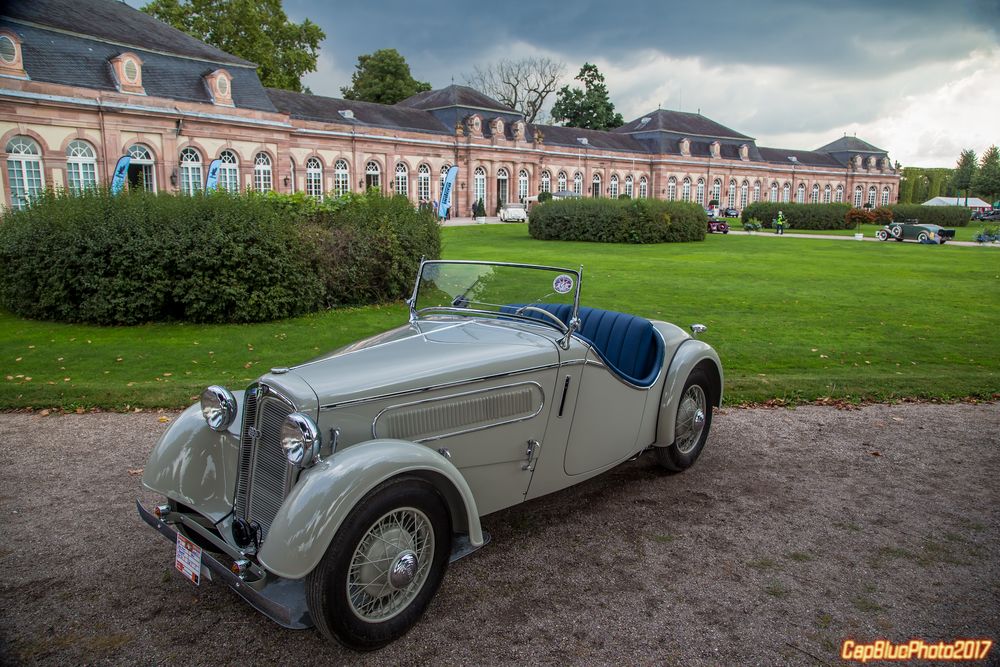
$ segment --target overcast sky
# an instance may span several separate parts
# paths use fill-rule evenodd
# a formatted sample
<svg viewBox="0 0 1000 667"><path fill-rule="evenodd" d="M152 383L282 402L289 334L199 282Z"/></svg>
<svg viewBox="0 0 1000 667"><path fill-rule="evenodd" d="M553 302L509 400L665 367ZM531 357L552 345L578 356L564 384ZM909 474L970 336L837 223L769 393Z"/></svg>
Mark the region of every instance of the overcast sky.
<svg viewBox="0 0 1000 667"><path fill-rule="evenodd" d="M905 1L839 0L835 2L725 1L678 3L661 0L543 2L519 0L491 3L379 0L346 3L311 0L283 0L286 11L295 22L309 17L326 31L317 72L307 75L304 82L317 94L340 97L340 87L348 85L358 55L390 47L403 53L414 76L436 88L463 81L474 66L505 57L545 55L565 63L567 84L585 61L596 63L605 76L613 103L628 121L658 107L697 111L770 147L816 149L848 132L873 143L907 166L954 166L961 149L973 148L979 156L992 143L1000 144L1000 4L997 0Z"/></svg>

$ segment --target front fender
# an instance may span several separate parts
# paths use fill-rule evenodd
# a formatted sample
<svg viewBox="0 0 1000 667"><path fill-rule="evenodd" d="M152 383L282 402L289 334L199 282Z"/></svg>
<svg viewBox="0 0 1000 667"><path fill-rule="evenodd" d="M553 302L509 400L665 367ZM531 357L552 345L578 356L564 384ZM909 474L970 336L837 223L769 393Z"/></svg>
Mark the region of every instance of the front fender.
<svg viewBox="0 0 1000 667"><path fill-rule="evenodd" d="M706 364L711 366L710 370L716 372L718 383L718 391L712 403L721 408L723 388L723 370L718 355L712 347L702 341L691 338L681 344L670 364L662 392L657 427L657 434L655 446L668 446L674 443L675 435L675 424L677 411L684 385L692 371L700 364Z"/></svg>
<svg viewBox="0 0 1000 667"><path fill-rule="evenodd" d="M408 473L426 479L440 490L449 506L454 528L466 531L473 546L482 546L484 542L475 500L467 483L455 466L441 455L428 447L401 440L379 439L348 447L323 460L303 473L272 522L257 559L267 570L285 578L298 579L310 573L322 558L339 527L351 511L366 494L387 479Z"/></svg>
<svg viewBox="0 0 1000 667"><path fill-rule="evenodd" d="M239 413L228 431L219 433L208 428L198 403L187 408L166 430L155 445L143 472L142 483L147 489L189 506L217 523L232 511L239 457L240 429L243 416ZM243 390L234 393L238 406L243 406Z"/></svg>

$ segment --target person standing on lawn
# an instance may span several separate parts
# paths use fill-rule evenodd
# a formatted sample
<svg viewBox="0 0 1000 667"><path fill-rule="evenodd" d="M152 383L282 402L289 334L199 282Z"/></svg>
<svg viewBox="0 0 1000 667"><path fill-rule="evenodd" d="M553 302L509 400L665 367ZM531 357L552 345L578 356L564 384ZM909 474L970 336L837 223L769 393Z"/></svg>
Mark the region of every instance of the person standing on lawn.
<svg viewBox="0 0 1000 667"><path fill-rule="evenodd" d="M775 222L776 234L783 235L786 222L782 211L779 211L777 218Z"/></svg>

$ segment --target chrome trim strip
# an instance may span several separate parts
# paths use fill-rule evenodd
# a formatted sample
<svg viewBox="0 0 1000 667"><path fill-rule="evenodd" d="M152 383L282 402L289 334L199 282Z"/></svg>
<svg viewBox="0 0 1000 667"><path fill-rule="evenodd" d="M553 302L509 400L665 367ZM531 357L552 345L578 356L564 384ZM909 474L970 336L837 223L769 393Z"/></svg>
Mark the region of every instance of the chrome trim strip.
<svg viewBox="0 0 1000 667"><path fill-rule="evenodd" d="M537 416L544 410L545 402L545 393L540 384L534 381L525 381L474 390L419 400L407 403L397 404L385 407L374 417L372 424L372 438L378 438L377 429L377 423L382 414L389 410L446 400L510 388L531 385L537 387L542 398L539 408L533 414L523 417L501 421L490 424L414 440L417 443L430 442L453 436L484 430L498 426L530 420Z"/></svg>
<svg viewBox="0 0 1000 667"><path fill-rule="evenodd" d="M351 406L385 399L437 390L483 381L554 368L558 368L561 365L558 362L490 375L465 379L423 387L371 396L323 405L319 407L320 412L347 406Z"/></svg>

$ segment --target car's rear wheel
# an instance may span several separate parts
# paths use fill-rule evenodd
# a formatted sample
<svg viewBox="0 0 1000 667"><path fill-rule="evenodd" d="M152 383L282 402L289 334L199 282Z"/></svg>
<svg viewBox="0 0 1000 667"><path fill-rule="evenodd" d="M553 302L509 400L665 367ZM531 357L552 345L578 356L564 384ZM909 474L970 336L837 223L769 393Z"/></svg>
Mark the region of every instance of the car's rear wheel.
<svg viewBox="0 0 1000 667"><path fill-rule="evenodd" d="M664 447L656 447L655 450L659 464L669 470L678 472L686 469L694 463L703 449L710 430L712 418L712 386L706 373L700 369L695 369L689 376L682 391L675 422L675 440L671 445Z"/></svg>
<svg viewBox="0 0 1000 667"><path fill-rule="evenodd" d="M307 578L306 587L309 610L317 627L323 634L357 650L377 649L404 635L420 618L440 585L448 564L451 530L449 513L443 499L429 483L415 478L397 478L384 483L365 496L350 513L336 534L320 563Z"/></svg>

